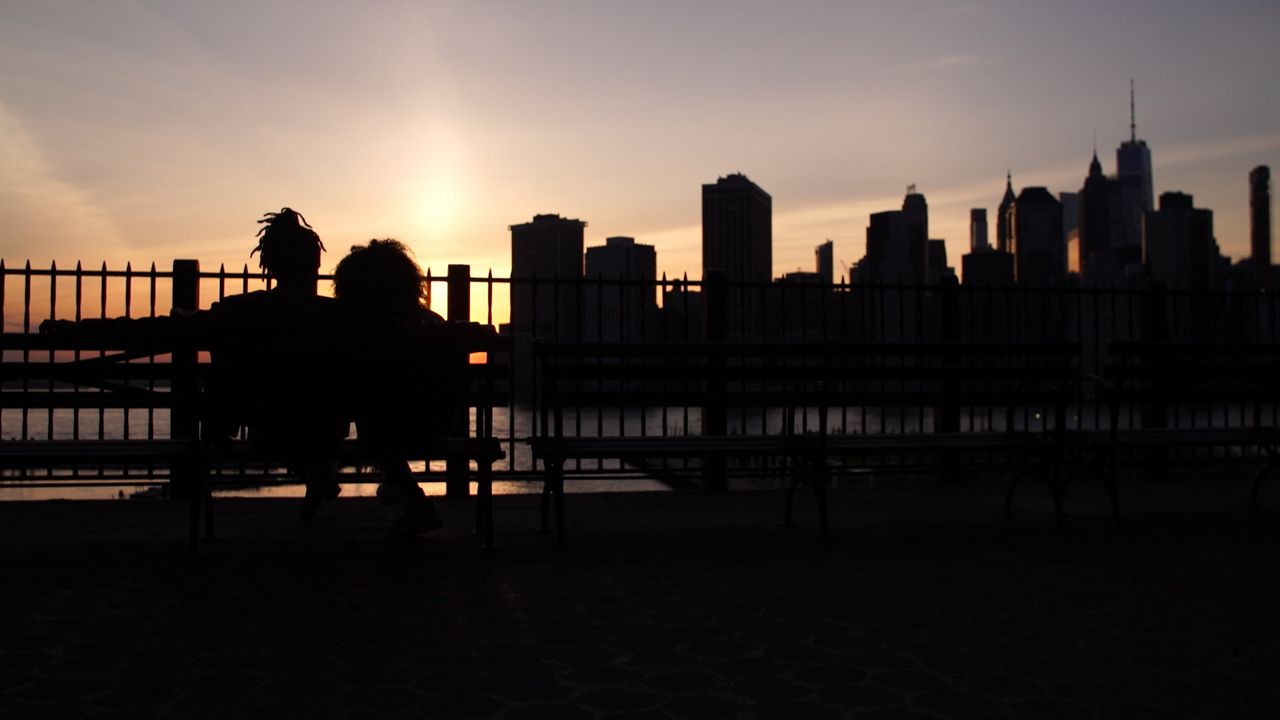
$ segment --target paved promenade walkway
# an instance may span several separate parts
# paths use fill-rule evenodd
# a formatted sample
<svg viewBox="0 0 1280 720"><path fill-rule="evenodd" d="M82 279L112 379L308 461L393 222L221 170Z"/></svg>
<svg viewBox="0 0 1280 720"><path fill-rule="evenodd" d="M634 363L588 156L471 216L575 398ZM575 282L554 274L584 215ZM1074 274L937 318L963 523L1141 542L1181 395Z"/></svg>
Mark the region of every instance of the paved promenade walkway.
<svg viewBox="0 0 1280 720"><path fill-rule="evenodd" d="M1280 718L1280 512L1245 512L1246 483L1204 480L1161 486L1128 485L1129 525L1111 529L1100 497L1083 486L1072 491L1072 532L1054 532L1040 486L1025 487L1017 521L999 519L1001 485L970 482L955 486L833 491L833 544L816 541L810 498L800 496L801 529L779 528L779 493L570 495L570 548L561 551L537 532L537 498L498 497L499 551L482 554L469 532L470 501L442 502L447 528L415 543L384 540L385 512L368 500L341 500L325 508L314 528L297 527L294 501L228 500L219 504L221 538L195 563L184 557L185 507L160 501L0 503L0 718L559 718L1108 718Z"/></svg>

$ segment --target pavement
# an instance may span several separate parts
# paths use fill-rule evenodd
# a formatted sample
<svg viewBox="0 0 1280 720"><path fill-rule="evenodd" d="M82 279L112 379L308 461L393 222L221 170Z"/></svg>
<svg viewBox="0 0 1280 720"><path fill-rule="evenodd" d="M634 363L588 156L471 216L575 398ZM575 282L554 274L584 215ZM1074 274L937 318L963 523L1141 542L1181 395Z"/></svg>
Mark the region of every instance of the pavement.
<svg viewBox="0 0 1280 720"><path fill-rule="evenodd" d="M952 484L833 489L831 500L834 542L818 541L811 498L798 498L800 528L781 528L782 495L775 491L570 494L568 546L537 533L537 497L497 497L498 550L482 552L470 530L470 500L440 501L447 527L413 543L387 540L387 512L368 499L341 499L325 507L313 527L299 527L296 501L229 499L218 503L220 537L195 561L185 557L185 506L163 501L0 502L0 718L589 718L1162 718L1276 718L1280 714L1280 512L1245 510L1248 481L1199 475L1176 481L1125 484L1126 526L1113 528L1101 493L1085 486L1071 490L1070 532L1055 531L1043 487L1022 487L1015 521L1000 519L1001 483L970 479Z"/></svg>

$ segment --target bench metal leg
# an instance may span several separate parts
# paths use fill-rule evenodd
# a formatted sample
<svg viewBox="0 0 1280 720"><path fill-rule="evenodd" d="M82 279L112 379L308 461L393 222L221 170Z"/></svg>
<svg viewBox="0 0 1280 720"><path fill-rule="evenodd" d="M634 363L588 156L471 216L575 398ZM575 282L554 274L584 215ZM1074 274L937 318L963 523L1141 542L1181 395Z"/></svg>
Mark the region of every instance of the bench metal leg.
<svg viewBox="0 0 1280 720"><path fill-rule="evenodd" d="M1113 522L1116 527L1122 526L1122 520L1119 507L1118 484L1118 469L1113 461L1103 471L1103 475L1104 483L1108 492L1112 511Z"/></svg>
<svg viewBox="0 0 1280 720"><path fill-rule="evenodd" d="M1265 449L1268 456L1268 464L1257 474L1252 485L1250 495L1250 507L1255 510L1260 509L1259 498L1261 485L1264 479L1280 466L1280 451L1273 447L1269 447Z"/></svg>
<svg viewBox="0 0 1280 720"><path fill-rule="evenodd" d="M793 507L794 495L797 488L801 481L801 476L796 473L792 473L785 496L783 525L787 528L795 528L793 517Z"/></svg>
<svg viewBox="0 0 1280 720"><path fill-rule="evenodd" d="M557 464L554 474L553 489L555 504L557 547L564 548L565 544L564 476L563 467L562 465Z"/></svg>
<svg viewBox="0 0 1280 720"><path fill-rule="evenodd" d="M189 488L189 521L188 544L188 557L197 559L200 555L200 532L201 506L204 499L205 491L201 482L197 480L194 487Z"/></svg>
<svg viewBox="0 0 1280 720"><path fill-rule="evenodd" d="M492 467L482 459L478 464L476 512L476 532L481 536L483 549L489 550L494 548L493 537L493 504L492 481Z"/></svg>
<svg viewBox="0 0 1280 720"><path fill-rule="evenodd" d="M1019 471L1015 471L1010 478L1006 490L1003 513L1006 520L1013 520L1012 504L1015 491L1023 473Z"/></svg>
<svg viewBox="0 0 1280 720"><path fill-rule="evenodd" d="M544 462L544 470L545 476L541 495L540 516L540 525L539 532L542 534L550 534L550 521L549 516L550 512L551 492L551 465Z"/></svg>
<svg viewBox="0 0 1280 720"><path fill-rule="evenodd" d="M1067 481L1062 469L1056 461L1049 477L1050 488L1054 504L1055 522L1059 531L1066 531L1065 514L1065 494Z"/></svg>
<svg viewBox="0 0 1280 720"><path fill-rule="evenodd" d="M203 500L205 511L205 540L211 542L216 541L215 516L212 493L212 489L206 484L203 489Z"/></svg>
<svg viewBox="0 0 1280 720"><path fill-rule="evenodd" d="M812 462L809 468L809 483L814 494L819 516L820 534L820 539L824 541L831 541L832 537L829 529L827 499L827 493L828 475L825 462Z"/></svg>

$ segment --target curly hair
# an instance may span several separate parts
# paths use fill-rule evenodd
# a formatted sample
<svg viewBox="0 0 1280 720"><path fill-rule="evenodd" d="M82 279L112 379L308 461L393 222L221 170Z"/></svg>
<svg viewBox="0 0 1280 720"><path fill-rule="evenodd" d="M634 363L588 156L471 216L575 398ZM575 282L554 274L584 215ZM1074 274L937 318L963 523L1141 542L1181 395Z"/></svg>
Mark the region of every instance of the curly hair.
<svg viewBox="0 0 1280 720"><path fill-rule="evenodd" d="M363 315L410 317L421 311L426 305L427 279L406 246L394 239L373 239L366 245L353 246L350 253L338 263L334 273L334 293L336 298Z"/></svg>
<svg viewBox="0 0 1280 720"><path fill-rule="evenodd" d="M320 254L325 248L320 238L301 214L287 206L275 213L268 212L257 222L264 226L257 232L258 244L251 252L250 256L260 252L259 263L261 268L271 275L276 276L316 272L320 264Z"/></svg>

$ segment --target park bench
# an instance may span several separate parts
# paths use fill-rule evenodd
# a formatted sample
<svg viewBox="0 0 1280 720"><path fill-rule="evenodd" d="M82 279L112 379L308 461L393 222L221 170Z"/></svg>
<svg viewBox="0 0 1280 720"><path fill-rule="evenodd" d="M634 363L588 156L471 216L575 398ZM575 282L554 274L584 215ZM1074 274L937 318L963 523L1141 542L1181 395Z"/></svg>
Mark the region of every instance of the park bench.
<svg viewBox="0 0 1280 720"><path fill-rule="evenodd" d="M212 367L199 347L137 338L117 340L60 335L0 334L0 410L22 414L22 436L0 439L0 469L24 486L77 485L113 485L167 483L173 495L186 495L190 507L189 540L191 553L197 553L202 519L208 539L214 537L213 489L221 486L288 482L279 459L262 455L245 440L209 442L201 439L200 422L210 404L203 391ZM469 411L470 419L456 435L425 439L413 451L410 460L444 460L465 472L470 462L476 463L476 528L486 547L492 544L492 464L505 456L492 424L492 410L508 404L509 352L507 341L495 335L490 341L478 342L469 351L487 353L486 363L466 363L458 393L459 412ZM104 412L125 411L144 413L161 427L159 432L131 433L126 422L122 432L110 438L97 427L79 428L81 413L87 413L95 426ZM343 441L338 456L340 466L362 468L376 464L358 438ZM338 482L365 477L339 473ZM28 434L28 422L45 424Z"/></svg>
<svg viewBox="0 0 1280 720"><path fill-rule="evenodd" d="M763 342L649 343L538 342L534 344L540 384L536 399L537 429L530 443L544 470L542 525L546 532L553 502L558 541L564 541L564 486L566 474L602 474L606 461L615 461L615 476L695 474L708 489L725 488L728 474L769 473L789 478L783 521L790 525L793 495L800 484L814 491L822 537L829 537L825 487L835 474L879 475L891 472L954 472L970 469L998 469L1012 474L1005 501L1009 508L1017 477L1033 472L1043 473L1052 491L1059 524L1072 436L1065 417L1078 383L1079 347L1077 343Z"/></svg>
<svg viewBox="0 0 1280 720"><path fill-rule="evenodd" d="M1180 467L1200 465L1215 466L1245 464L1259 467L1251 488L1249 503L1256 508L1262 481L1280 466L1280 344L1188 343L1149 341L1129 341L1110 344L1108 363L1101 376L1101 395L1109 410L1109 429L1092 440L1104 457L1107 483L1118 522L1118 479L1121 468L1160 472L1175 464Z"/></svg>

